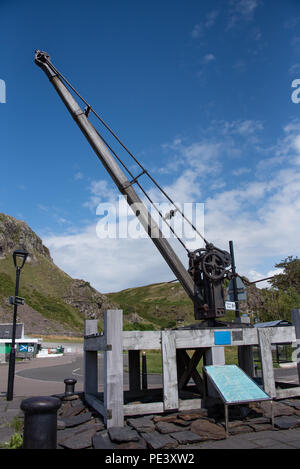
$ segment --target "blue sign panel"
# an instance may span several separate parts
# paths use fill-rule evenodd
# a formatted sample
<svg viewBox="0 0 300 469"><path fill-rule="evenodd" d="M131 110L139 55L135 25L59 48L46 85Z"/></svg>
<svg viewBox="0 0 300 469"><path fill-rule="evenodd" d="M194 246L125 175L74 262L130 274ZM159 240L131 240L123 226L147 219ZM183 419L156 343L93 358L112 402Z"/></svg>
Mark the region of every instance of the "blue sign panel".
<svg viewBox="0 0 300 469"><path fill-rule="evenodd" d="M253 401L267 400L271 400L270 396L263 391L245 372L235 365L213 365L204 367L204 370L209 378L212 382L221 396L223 401L228 404Z"/></svg>
<svg viewBox="0 0 300 469"><path fill-rule="evenodd" d="M19 352L27 352L28 350L28 345L26 344L19 344Z"/></svg>
<svg viewBox="0 0 300 469"><path fill-rule="evenodd" d="M231 332L229 331L215 331L214 334L214 339L215 345L230 345L231 343Z"/></svg>

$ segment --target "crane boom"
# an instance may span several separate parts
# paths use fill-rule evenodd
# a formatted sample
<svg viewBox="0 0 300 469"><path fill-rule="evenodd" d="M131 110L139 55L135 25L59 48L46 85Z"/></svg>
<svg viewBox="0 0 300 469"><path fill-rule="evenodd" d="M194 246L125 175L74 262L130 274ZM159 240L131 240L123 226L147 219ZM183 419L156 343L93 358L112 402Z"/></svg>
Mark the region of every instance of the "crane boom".
<svg viewBox="0 0 300 469"><path fill-rule="evenodd" d="M87 114L79 105L56 71L55 67L51 64L49 55L45 52L37 50L35 54L35 63L44 71L73 118L87 139L115 183L121 193L125 196L129 205L161 254L188 295L193 301L202 302L204 300L201 293L190 274L186 269L163 234L146 207L123 172L101 137L89 119Z"/></svg>

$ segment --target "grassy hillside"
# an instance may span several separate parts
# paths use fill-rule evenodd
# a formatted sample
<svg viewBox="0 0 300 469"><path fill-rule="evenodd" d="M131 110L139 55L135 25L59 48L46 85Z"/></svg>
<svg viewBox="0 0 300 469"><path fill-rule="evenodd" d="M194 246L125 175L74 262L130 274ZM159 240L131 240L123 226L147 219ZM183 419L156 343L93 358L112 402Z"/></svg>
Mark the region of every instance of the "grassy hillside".
<svg viewBox="0 0 300 469"><path fill-rule="evenodd" d="M90 286L88 282L72 278L56 266L50 256L48 248L43 245L42 241L28 226L25 222L4 214L0 214L0 322L12 322L12 308L7 299L14 295L16 274L12 254L15 249L20 248L28 250L29 255L21 274L19 296L25 297L26 305L18 308L18 319L25 323L25 333L73 333L83 334L84 318L102 318L104 308L108 306L106 297Z"/></svg>
<svg viewBox="0 0 300 469"><path fill-rule="evenodd" d="M36 311L42 314L46 319L57 321L70 327L75 330L83 329L83 315L74 307L65 303L62 299L63 295L70 287L72 280L69 276L56 267L53 263L38 254L38 263L33 264L26 263L21 273L21 277L19 295L25 298L26 304ZM11 311L12 307L7 304L7 297L14 295L15 283L15 269L11 258L0 259L0 302L5 312Z"/></svg>
<svg viewBox="0 0 300 469"><path fill-rule="evenodd" d="M195 322L193 308L193 304L178 281L173 283L163 283L153 284L141 287L128 289L115 293L110 293L106 295L110 301L116 304L123 310L124 316L125 329L156 329L174 327L180 323L180 325L187 325ZM228 312L224 319L228 321L234 320L234 312Z"/></svg>

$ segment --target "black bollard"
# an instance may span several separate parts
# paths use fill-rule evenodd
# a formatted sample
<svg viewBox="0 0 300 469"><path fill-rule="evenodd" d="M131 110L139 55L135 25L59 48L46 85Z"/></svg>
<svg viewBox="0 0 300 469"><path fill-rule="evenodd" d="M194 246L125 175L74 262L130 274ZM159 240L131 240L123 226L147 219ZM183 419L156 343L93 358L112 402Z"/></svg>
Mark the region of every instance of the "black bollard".
<svg viewBox="0 0 300 469"><path fill-rule="evenodd" d="M21 403L21 408L24 412L23 449L56 449L57 445L57 411L61 405L61 400L57 398L53 397L39 396L41 397L33 397L25 399Z"/></svg>
<svg viewBox="0 0 300 469"><path fill-rule="evenodd" d="M146 389L148 388L147 381L147 367L146 358L146 354L144 351L142 354L142 389Z"/></svg>
<svg viewBox="0 0 300 469"><path fill-rule="evenodd" d="M68 378L64 380L65 386L65 396L69 396L74 394L75 392L75 385L77 381L77 380L72 378Z"/></svg>

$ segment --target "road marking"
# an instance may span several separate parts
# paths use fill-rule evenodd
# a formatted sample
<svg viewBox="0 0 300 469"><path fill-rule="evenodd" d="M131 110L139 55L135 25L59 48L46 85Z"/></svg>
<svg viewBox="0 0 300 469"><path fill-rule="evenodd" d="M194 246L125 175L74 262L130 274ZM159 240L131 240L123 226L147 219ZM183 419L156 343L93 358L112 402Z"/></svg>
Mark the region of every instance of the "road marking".
<svg viewBox="0 0 300 469"><path fill-rule="evenodd" d="M76 368L78 369L74 369L72 372L72 375L81 376L83 375L79 373L75 373L81 369L82 368Z"/></svg>

